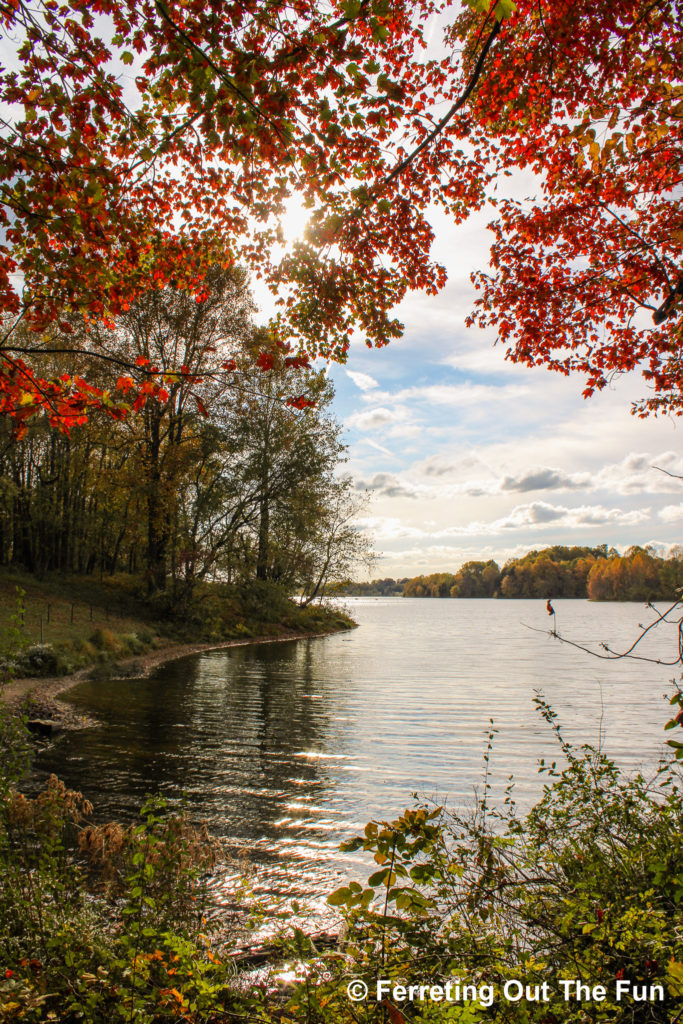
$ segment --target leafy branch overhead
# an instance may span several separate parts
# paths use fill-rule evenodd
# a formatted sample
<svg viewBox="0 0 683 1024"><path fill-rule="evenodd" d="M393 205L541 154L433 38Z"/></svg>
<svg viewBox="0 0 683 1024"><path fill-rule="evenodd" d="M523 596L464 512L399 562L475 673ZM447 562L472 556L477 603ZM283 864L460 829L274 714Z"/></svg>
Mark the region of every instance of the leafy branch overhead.
<svg viewBox="0 0 683 1024"><path fill-rule="evenodd" d="M679 201L682 107L680 0L629 0L613 6L555 0L474 0L460 6L441 0L348 0L327 5L313 0L192 0L188 3L159 0L0 0L0 22L11 57L0 74L0 300L4 314L1 385L4 411L15 416L47 408L55 425L67 425L103 402L96 381L77 376L65 383L43 378L30 360L13 350L14 324L21 318L44 347L72 330L73 316L110 326L150 289L189 290L201 304L210 267L239 267L268 283L281 307L275 334L286 346L343 360L355 334L374 347L401 334L394 310L411 288L434 294L446 283L445 269L432 256L433 229L428 218L436 207L459 223L490 200L494 208L492 266L474 277L482 291L472 321L494 327L512 359L586 376L586 393L605 386L613 373L640 366L654 389L642 412L680 407L681 214ZM292 196L301 200L311 215L304 239L284 245L279 222ZM534 171L537 197L524 202L496 197L495 184L517 171ZM445 26L443 43L431 42L435 25Z"/></svg>

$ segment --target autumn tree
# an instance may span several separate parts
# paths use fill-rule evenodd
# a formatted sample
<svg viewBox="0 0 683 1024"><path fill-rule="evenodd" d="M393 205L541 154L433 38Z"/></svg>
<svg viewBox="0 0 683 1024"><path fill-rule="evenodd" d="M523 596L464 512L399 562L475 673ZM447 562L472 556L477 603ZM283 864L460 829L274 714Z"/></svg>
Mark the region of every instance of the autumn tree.
<svg viewBox="0 0 683 1024"><path fill-rule="evenodd" d="M683 10L678 0L626 0L617 4L520 0L502 28L489 72L481 81L469 111L472 138L496 176L534 172L534 195L495 200L491 270L475 274L474 281L482 293L471 321L494 328L510 359L529 366L544 365L563 374L578 373L585 377L585 396L605 387L614 374L640 367L651 392L637 407L637 412L683 411L683 381L680 358L683 299L683 213L680 200L683 130ZM487 5L477 2L463 9L452 34L473 52L481 29L480 11Z"/></svg>
<svg viewBox="0 0 683 1024"><path fill-rule="evenodd" d="M351 476L339 477L328 472L325 487L319 487L317 504L308 513L308 528L304 534L298 578L302 605L306 606L315 600L323 597L334 584L346 580L359 568L369 569L375 558L369 538L359 527L357 520L367 504L366 495L357 493Z"/></svg>
<svg viewBox="0 0 683 1024"><path fill-rule="evenodd" d="M635 601L672 600L680 595L680 586L683 580L679 558L663 559L657 556L654 550L635 546L628 549L623 556L616 555L596 563L592 568L588 578L588 598L595 600L624 600Z"/></svg>
<svg viewBox="0 0 683 1024"><path fill-rule="evenodd" d="M109 325L147 291L166 286L186 288L201 302L208 268L241 264L265 279L281 297L280 333L309 349L342 358L356 327L370 344L383 344L401 331L390 311L411 286L435 292L446 276L429 256L432 233L423 212L433 190L459 215L482 198L476 178L451 175L456 155L429 153L433 104L452 99L480 68L464 66L455 73L422 55L424 29L436 8L431 0L363 0L327 5L308 0L241 3L87 0L0 3L0 24L16 52L0 75L0 96L9 114L0 136L0 303L8 315L4 324L2 409L20 421L44 407L55 425L76 423L100 397L78 377L60 383L31 369L41 350L41 332L52 322L69 334L68 312ZM294 194L309 207L312 222L306 238L284 253L277 251L284 202ZM22 317L35 333L35 345L15 345L13 327Z"/></svg>
<svg viewBox="0 0 683 1024"><path fill-rule="evenodd" d="M68 434L54 431L44 419L34 419L21 439L13 436L11 420L0 419L0 563L16 565L39 575L49 571L80 572L112 572L123 565L132 570L142 561L144 549L138 526L141 513L140 472L133 469L126 438L116 432L117 422L101 415L94 415L86 428L74 428ZM72 370L68 357L64 354L52 357L51 368L56 377Z"/></svg>
<svg viewBox="0 0 683 1024"><path fill-rule="evenodd" d="M455 581L450 589L450 596L464 598L493 597L497 589L500 579L500 570L496 562L492 560L485 561L471 561L464 564L455 575Z"/></svg>
<svg viewBox="0 0 683 1024"><path fill-rule="evenodd" d="M69 427L102 401L99 389L77 372L66 380L50 378L40 368L44 329L52 323L68 335L73 312L108 325L150 288L183 287L201 301L208 268L240 265L263 278L280 298L278 332L284 341L343 360L355 329L369 345L383 345L402 331L392 311L411 287L434 293L445 283L445 271L432 258L429 211L438 207L459 222L490 198L495 213L492 270L476 277L483 292L474 320L494 327L513 360L586 375L586 394L605 385L613 373L640 366L654 390L640 410L678 409L680 400L681 218L680 202L681 80L680 0L629 0L613 5L547 0L472 0L459 6L437 0L346 0L342 2L177 0L16 0L0 3L0 21L11 56L0 76L6 120L0 134L0 304L4 312L0 409L20 422L44 408L54 424ZM535 173L538 195L525 202L497 197L489 186L518 171ZM280 218L291 197L298 197L311 214L306 236L292 245L280 233ZM443 43L426 50L427 29L436 17L446 26ZM35 343L17 345L14 327L19 319L29 323Z"/></svg>
<svg viewBox="0 0 683 1024"><path fill-rule="evenodd" d="M442 572L413 578L406 581L403 588L403 597L437 597L441 598L448 597L455 582L455 577L452 573Z"/></svg>
<svg viewBox="0 0 683 1024"><path fill-rule="evenodd" d="M143 294L107 328L97 323L88 333L97 347L105 330L109 354L121 364L131 366L129 373L117 377L118 390L135 395L131 405L140 415L120 422L119 434L138 470L135 488L145 507L147 570L150 590L163 589L177 559L177 517L184 483L202 448L198 422L208 416L207 408L239 387L234 356L245 348L253 332L253 305L242 271L214 266L206 273L203 300L198 304L186 290L161 287ZM165 385L162 394L146 396L144 392L150 373L160 376Z"/></svg>
<svg viewBox="0 0 683 1024"><path fill-rule="evenodd" d="M233 470L242 493L253 495L249 516L240 532L243 546L241 560L259 580L280 582L289 586L300 586L313 549L315 539L324 533L336 503L337 480L336 472L346 458L340 426L329 413L334 391L326 373L286 364L293 359L274 349L268 373L248 370L249 356L247 352L244 382L251 380L251 386L242 386L232 402L226 442L233 453ZM287 403L293 389L306 390L300 410ZM253 342L258 348L262 343L258 336Z"/></svg>
<svg viewBox="0 0 683 1024"><path fill-rule="evenodd" d="M345 457L339 426L328 413L333 390L324 373L286 364L290 357L274 347L272 368L266 375L253 364L254 345L265 359L263 338L252 338L249 299L233 272L221 272L214 299L198 306L184 293L154 292L152 305L140 301L117 327L119 356L140 361L140 374L152 357L162 366L182 344L185 372L178 373L165 400L148 399L139 415L121 422L98 412L66 434L52 430L44 419L31 420L23 438L12 437L9 421L0 421L0 564L17 566L39 575L52 571L107 574L125 572L141 580L148 595L158 594L159 610L190 607L196 586L207 579L242 585L260 580L290 594L302 592L304 604L320 595L329 581L345 575L368 551L368 543L354 522L362 501L349 478L337 475ZM229 389L221 372L215 380L210 368L229 354L235 364ZM292 383L316 401L291 404ZM58 355L54 369L66 369L67 355Z"/></svg>

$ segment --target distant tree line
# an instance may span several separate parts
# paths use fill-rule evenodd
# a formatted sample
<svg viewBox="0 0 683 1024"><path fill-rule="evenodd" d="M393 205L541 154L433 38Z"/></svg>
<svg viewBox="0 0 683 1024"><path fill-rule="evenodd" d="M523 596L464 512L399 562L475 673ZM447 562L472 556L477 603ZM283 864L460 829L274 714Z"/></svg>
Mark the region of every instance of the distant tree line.
<svg viewBox="0 0 683 1024"><path fill-rule="evenodd" d="M268 367L259 366L256 356L268 343L252 322L253 307L243 273L216 268L206 281L206 297L199 303L189 293L167 288L148 293L107 329L74 319L70 339L81 367L85 350L111 353L111 391L120 386L123 373L144 381L147 365L164 374L165 396L148 398L143 407L121 419L97 413L65 435L50 428L44 420L30 421L25 437L17 439L7 418L0 422L0 563L39 575L54 571L83 574L137 574L145 581L148 594L189 595L198 581L216 579L228 582L273 581L310 602L332 580L346 577L368 546L352 522L363 500L339 470L346 458L339 425L329 413L334 389L325 374L297 365L274 345ZM77 361L57 338L51 364L43 366L46 377L69 376ZM292 405L291 397L305 394L309 404Z"/></svg>
<svg viewBox="0 0 683 1024"><path fill-rule="evenodd" d="M371 581L355 582L342 582L333 586L334 593L344 596L402 596L404 585L409 582L407 576L397 580L392 578L376 579Z"/></svg>
<svg viewBox="0 0 683 1024"><path fill-rule="evenodd" d="M455 573L440 572L408 579L401 590L404 597L458 598L586 598L594 600L644 601L677 599L683 588L683 548L675 547L668 558L658 557L652 548L631 547L622 555L615 549L603 545L596 547L570 547L557 545L543 550L533 550L520 558L509 560L502 569L492 560L467 562Z"/></svg>

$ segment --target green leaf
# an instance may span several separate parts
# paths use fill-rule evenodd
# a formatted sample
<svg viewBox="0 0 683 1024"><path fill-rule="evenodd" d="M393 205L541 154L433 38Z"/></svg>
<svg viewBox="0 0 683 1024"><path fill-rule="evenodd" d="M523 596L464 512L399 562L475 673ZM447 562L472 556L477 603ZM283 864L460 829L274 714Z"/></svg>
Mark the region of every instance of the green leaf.
<svg viewBox="0 0 683 1024"><path fill-rule="evenodd" d="M343 5L342 9L346 18L350 20L357 18L361 10L361 4L360 0L348 0Z"/></svg>
<svg viewBox="0 0 683 1024"><path fill-rule="evenodd" d="M380 870L372 874L368 879L368 885L372 887L382 885L392 885L396 878L396 874L387 867Z"/></svg>
<svg viewBox="0 0 683 1024"><path fill-rule="evenodd" d="M327 898L328 905L333 906L341 906L347 903L351 895L350 889L347 887L341 887L331 893Z"/></svg>
<svg viewBox="0 0 683 1024"><path fill-rule="evenodd" d="M498 21L502 21L510 17L516 11L516 3L511 0L498 0L495 7L494 12L495 16Z"/></svg>

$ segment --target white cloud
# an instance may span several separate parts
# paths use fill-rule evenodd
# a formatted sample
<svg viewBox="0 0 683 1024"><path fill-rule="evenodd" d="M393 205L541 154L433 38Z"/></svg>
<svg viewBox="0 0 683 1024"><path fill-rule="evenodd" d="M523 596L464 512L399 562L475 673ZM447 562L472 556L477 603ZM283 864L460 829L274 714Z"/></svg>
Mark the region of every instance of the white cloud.
<svg viewBox="0 0 683 1024"><path fill-rule="evenodd" d="M359 482L360 489L369 489L388 497L408 497L428 499L447 499L463 496L475 498L539 492L604 492L628 495L682 492L683 484L677 479L655 470L654 464L683 469L683 459L673 452L665 452L657 455L631 453L618 463L610 464L595 472L568 472L557 467L543 466L522 469L514 473L498 473L480 457L472 455L459 458L431 457L412 467L409 473L391 474L380 472ZM672 515L673 506L669 506L666 515Z"/></svg>
<svg viewBox="0 0 683 1024"><path fill-rule="evenodd" d="M527 493L537 491L575 491L596 492L603 491L622 495L683 493L683 480L656 470L658 466L670 473L683 473L683 457L670 450L658 454L642 453L630 453L618 462L608 464L592 472L584 471L573 471L537 463L520 467L513 472L504 472L502 468L516 458L519 463L526 453L518 451L519 445L512 444L483 447L480 452L461 457L449 457L445 454L426 458L411 468L413 475L421 476L432 482L442 481L440 492L444 497L459 494L474 496L492 496L510 493Z"/></svg>
<svg viewBox="0 0 683 1024"><path fill-rule="evenodd" d="M668 523L677 522L683 520L683 503L678 505L668 505L659 510L658 517L663 521Z"/></svg>
<svg viewBox="0 0 683 1024"><path fill-rule="evenodd" d="M398 517L371 516L360 518L356 521L360 529L367 532L373 540L393 541L398 539L423 537L426 533L422 530L408 526Z"/></svg>
<svg viewBox="0 0 683 1024"><path fill-rule="evenodd" d="M365 438L358 442L360 444L364 444L382 453L383 454L392 458L397 458L389 449L373 440L369 438Z"/></svg>
<svg viewBox="0 0 683 1024"><path fill-rule="evenodd" d="M497 484L498 489L503 492L518 492L523 493L540 490L560 490L589 489L592 478L590 474L568 474L561 470L544 467L534 470L528 470L515 476L506 475Z"/></svg>
<svg viewBox="0 0 683 1024"><path fill-rule="evenodd" d="M375 378L368 374L363 372L350 370L346 369L346 374L361 391L365 392L370 391L379 387L378 383Z"/></svg>
<svg viewBox="0 0 683 1024"><path fill-rule="evenodd" d="M496 533L502 530L515 530L531 528L544 528L551 525L576 528L600 525L634 525L650 519L650 510L638 510L626 511L615 508L607 508L601 505L584 505L574 508L570 508L539 501L518 506L507 515L487 524L481 524L484 528L483 532ZM469 531L478 524L470 524Z"/></svg>
<svg viewBox="0 0 683 1024"><path fill-rule="evenodd" d="M532 529L536 530L551 527L564 527L570 529L607 525L632 526L651 519L650 509L627 511L615 508L607 508L601 505L584 505L574 508L538 501L531 503L517 506L503 516L491 521L473 521L465 525L449 527L439 532L438 536L492 535L507 531Z"/></svg>
<svg viewBox="0 0 683 1024"><path fill-rule="evenodd" d="M469 454L464 456L450 457L446 455L436 456L431 456L421 462L417 468L426 476L441 478L451 476L460 477L465 473L473 471L483 471L492 472L487 464L476 454Z"/></svg>
<svg viewBox="0 0 683 1024"><path fill-rule="evenodd" d="M431 520L420 527L410 525L399 517L381 516L367 517L359 521L360 526L380 540L388 541L408 537L437 542L456 537L503 536L509 532L557 528L571 530L607 526L630 527L651 520L651 510L625 510L597 505L584 505L572 508L539 501L517 506L505 515L490 521L474 520L462 525L440 526ZM528 543L524 550L536 547L536 543ZM391 496L399 497L404 495L399 493Z"/></svg>
<svg viewBox="0 0 683 1024"><path fill-rule="evenodd" d="M346 422L347 426L362 430L373 430L393 424L400 423L403 418L403 412L398 409L392 409L382 406L376 408L353 414L347 418Z"/></svg>
<svg viewBox="0 0 683 1024"><path fill-rule="evenodd" d="M478 384L468 382L461 384L436 384L418 385L398 391L394 398L399 401L417 400L431 404L451 406L458 408L464 405L483 406L487 409L493 408L494 404L509 400L517 400L529 394L530 390L528 386L515 384L498 386L493 384Z"/></svg>
<svg viewBox="0 0 683 1024"><path fill-rule="evenodd" d="M601 489L615 491L620 494L659 493L674 493L683 492L683 480L677 477L683 475L683 458L679 453L669 450L657 454L629 452L620 462L605 466L595 477L594 491Z"/></svg>

